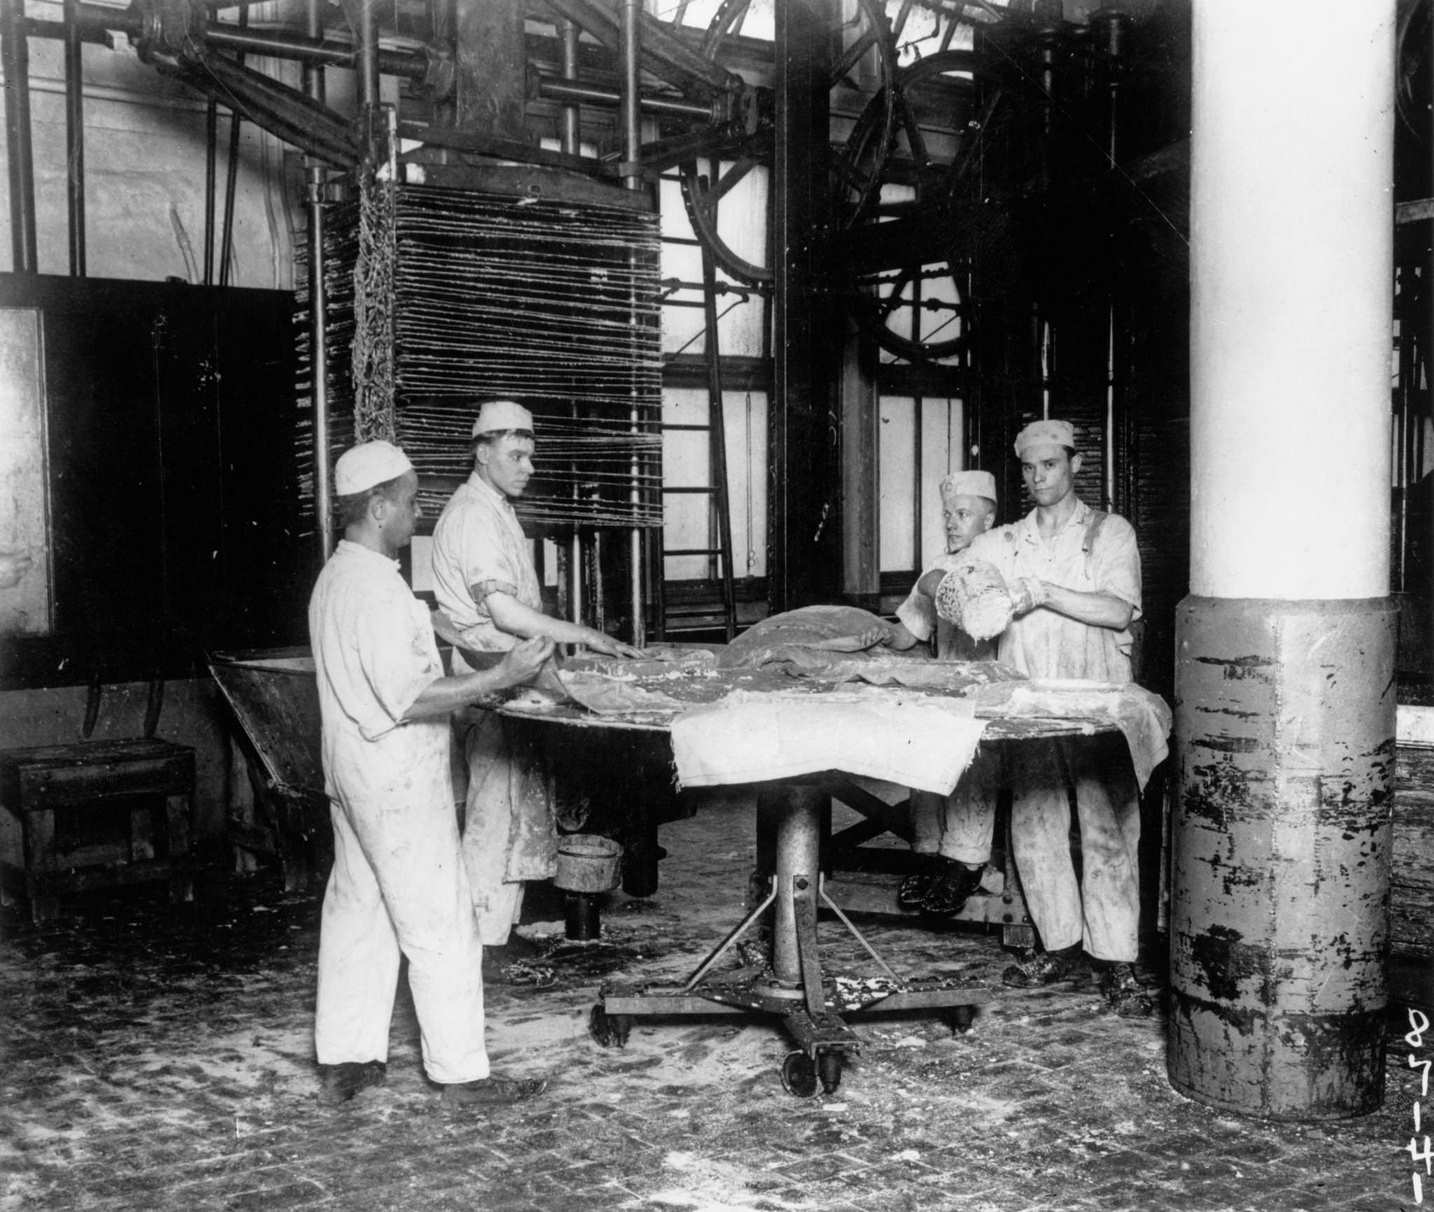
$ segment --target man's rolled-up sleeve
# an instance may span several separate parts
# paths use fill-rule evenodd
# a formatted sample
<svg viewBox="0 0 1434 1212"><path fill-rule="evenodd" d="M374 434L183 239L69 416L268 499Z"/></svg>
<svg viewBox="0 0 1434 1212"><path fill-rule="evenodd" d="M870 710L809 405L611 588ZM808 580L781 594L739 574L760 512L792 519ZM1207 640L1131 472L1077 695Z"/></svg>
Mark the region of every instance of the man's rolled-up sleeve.
<svg viewBox="0 0 1434 1212"><path fill-rule="evenodd" d="M1131 605L1134 610L1132 621L1142 615L1142 593L1140 560L1136 533L1128 521L1118 516L1111 516L1103 526L1093 546L1092 557L1094 564L1092 572L1097 591L1112 595Z"/></svg>

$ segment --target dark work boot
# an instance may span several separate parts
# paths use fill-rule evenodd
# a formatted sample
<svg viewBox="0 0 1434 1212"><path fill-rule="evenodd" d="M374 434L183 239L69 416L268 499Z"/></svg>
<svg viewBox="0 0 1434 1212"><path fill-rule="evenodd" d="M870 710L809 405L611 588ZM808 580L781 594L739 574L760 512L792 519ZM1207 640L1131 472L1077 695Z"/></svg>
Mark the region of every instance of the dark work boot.
<svg viewBox="0 0 1434 1212"><path fill-rule="evenodd" d="M917 869L903 879L898 887L897 896L898 907L905 911L915 911L921 909L923 901L940 872L943 860L937 854L917 854L915 860Z"/></svg>
<svg viewBox="0 0 1434 1212"><path fill-rule="evenodd" d="M1039 987L1056 983L1069 979L1083 962L1082 945L1078 943L1059 950L1032 953L1005 970L1002 975L1003 984L1011 987L1024 988Z"/></svg>
<svg viewBox="0 0 1434 1212"><path fill-rule="evenodd" d="M971 867L958 861L942 858L940 872L930 885L922 902L922 908L928 913L939 916L954 916L960 913L969 897L980 888L983 866Z"/></svg>
<svg viewBox="0 0 1434 1212"><path fill-rule="evenodd" d="M326 1105L336 1105L349 1101L362 1090L383 1085L386 1080L386 1063L379 1061L347 1062L336 1064L322 1064L318 1066L320 1081L319 1101Z"/></svg>
<svg viewBox="0 0 1434 1212"><path fill-rule="evenodd" d="M1154 1013L1156 1006L1156 997L1140 983L1131 963L1101 961L1099 965L1098 983L1100 990L1108 1005L1121 1017L1147 1017Z"/></svg>

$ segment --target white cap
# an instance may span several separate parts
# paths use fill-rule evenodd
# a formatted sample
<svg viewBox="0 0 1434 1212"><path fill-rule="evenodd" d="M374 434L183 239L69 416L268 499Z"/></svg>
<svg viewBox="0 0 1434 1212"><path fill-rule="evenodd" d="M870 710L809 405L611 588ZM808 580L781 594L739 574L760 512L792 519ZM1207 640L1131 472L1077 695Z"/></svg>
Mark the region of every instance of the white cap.
<svg viewBox="0 0 1434 1212"><path fill-rule="evenodd" d="M1060 420L1042 420L1033 422L1022 429L1015 439L1014 448L1018 458L1022 457L1026 450L1035 447L1060 447L1075 448L1074 428L1069 422Z"/></svg>
<svg viewBox="0 0 1434 1212"><path fill-rule="evenodd" d="M483 403L472 428L472 436L477 437L483 434L497 431L520 430L532 431L534 427L532 414L528 409L511 400L496 400Z"/></svg>
<svg viewBox="0 0 1434 1212"><path fill-rule="evenodd" d="M413 469L411 462L400 448L384 440L375 440L354 446L339 457L334 470L334 492L340 496L350 496L396 478Z"/></svg>
<svg viewBox="0 0 1434 1212"><path fill-rule="evenodd" d="M984 498L995 504L998 500L995 478L991 473L980 470L953 472L940 481L940 491L943 501L952 497L966 495Z"/></svg>

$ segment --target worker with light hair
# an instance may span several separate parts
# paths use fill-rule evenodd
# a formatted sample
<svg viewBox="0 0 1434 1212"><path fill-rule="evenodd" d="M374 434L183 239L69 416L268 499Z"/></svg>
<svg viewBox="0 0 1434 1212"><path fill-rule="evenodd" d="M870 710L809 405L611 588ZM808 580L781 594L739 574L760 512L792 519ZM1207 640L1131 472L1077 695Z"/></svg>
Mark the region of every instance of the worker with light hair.
<svg viewBox="0 0 1434 1212"><path fill-rule="evenodd" d="M948 796L913 789L909 802L917 869L898 886L898 905L943 917L957 915L978 887L991 855L1000 767L999 755L990 749L979 751L955 788ZM995 643L973 640L956 625L938 615L931 595L922 588L932 570L944 575L977 536L991 530L997 515L997 491L994 477L987 471L972 470L950 473L939 482L947 554L938 558L897 610L898 634L890 646L903 649L918 641L934 642L935 657L941 661L994 660Z"/></svg>
<svg viewBox="0 0 1434 1212"><path fill-rule="evenodd" d="M460 646L470 652L502 654L531 637L578 645L612 657L641 656L641 651L593 628L545 614L531 546L513 507L534 474L535 434L532 412L513 400L483 402L471 427L473 471L445 505L433 533L432 574L437 604L453 623ZM543 763L508 736L505 721L495 711L471 711L465 742L469 776L465 805L463 851L490 980L524 981L531 970L516 962L536 956L541 949L511 928L520 918L525 881L549 879L556 871L556 828ZM454 673L473 668L456 648L451 659Z"/></svg>

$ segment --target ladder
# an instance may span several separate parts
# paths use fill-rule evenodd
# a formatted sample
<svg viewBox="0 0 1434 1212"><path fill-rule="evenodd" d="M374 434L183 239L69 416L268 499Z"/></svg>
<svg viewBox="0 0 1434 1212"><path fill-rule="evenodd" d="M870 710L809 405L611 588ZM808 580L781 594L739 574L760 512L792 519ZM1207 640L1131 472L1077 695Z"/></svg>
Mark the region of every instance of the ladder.
<svg viewBox="0 0 1434 1212"><path fill-rule="evenodd" d="M662 527L657 528L654 547L655 564L652 581L654 615L653 639L664 640L669 634L722 629L729 643L736 635L736 611L722 381L716 303L716 269L712 255L704 245L702 254L703 276L704 345L709 403L707 424L661 424L662 431L706 432L709 436L709 481L707 485L662 486L663 495L702 495L711 501L710 535L715 532L715 547L669 549L664 546ZM665 583L665 559L670 556L703 556L720 564L721 611L714 612L706 600L672 601Z"/></svg>

